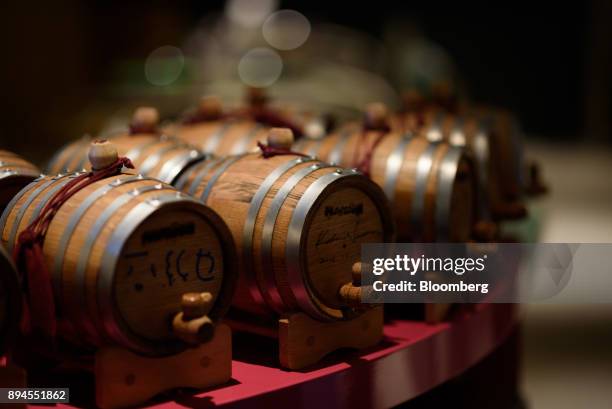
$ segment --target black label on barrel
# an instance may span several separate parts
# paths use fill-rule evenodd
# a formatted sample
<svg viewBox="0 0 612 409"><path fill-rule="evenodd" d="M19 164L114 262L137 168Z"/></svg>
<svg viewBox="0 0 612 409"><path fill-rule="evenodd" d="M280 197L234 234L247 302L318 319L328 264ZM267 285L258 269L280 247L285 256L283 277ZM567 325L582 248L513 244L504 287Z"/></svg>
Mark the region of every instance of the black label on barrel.
<svg viewBox="0 0 612 409"><path fill-rule="evenodd" d="M345 215L352 214L358 216L363 214L363 203L351 203L346 205L340 206L325 206L325 216L328 217L340 215Z"/></svg>
<svg viewBox="0 0 612 409"><path fill-rule="evenodd" d="M151 243L156 241L172 239L183 236L192 235L195 233L195 223L175 223L170 226L148 231L145 231L142 235L142 243L144 244Z"/></svg>

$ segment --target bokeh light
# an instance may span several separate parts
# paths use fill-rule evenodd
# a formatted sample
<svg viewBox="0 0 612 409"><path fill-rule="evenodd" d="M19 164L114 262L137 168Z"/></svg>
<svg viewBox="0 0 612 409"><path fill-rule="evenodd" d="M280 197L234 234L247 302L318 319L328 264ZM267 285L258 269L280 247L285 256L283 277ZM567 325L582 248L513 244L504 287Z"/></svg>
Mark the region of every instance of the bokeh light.
<svg viewBox="0 0 612 409"><path fill-rule="evenodd" d="M277 0L229 0L226 4L226 15L231 22L247 28L257 28L263 23L267 16L277 8Z"/></svg>
<svg viewBox="0 0 612 409"><path fill-rule="evenodd" d="M293 10L281 10L274 13L267 18L262 28L262 32L265 39L271 46L280 50L291 50L297 48L306 42L311 32L311 26L309 20L302 14Z"/></svg>
<svg viewBox="0 0 612 409"><path fill-rule="evenodd" d="M180 48L172 46L163 46L153 51L148 57L145 63L145 75L147 79L151 84L159 86L166 86L175 82L180 76L184 68L185 62L184 56Z"/></svg>
<svg viewBox="0 0 612 409"><path fill-rule="evenodd" d="M278 80L282 72L283 64L281 57L274 51L268 48L256 48L247 52L241 59L238 66L238 74L243 83L251 86L260 87L266 87L271 85Z"/></svg>

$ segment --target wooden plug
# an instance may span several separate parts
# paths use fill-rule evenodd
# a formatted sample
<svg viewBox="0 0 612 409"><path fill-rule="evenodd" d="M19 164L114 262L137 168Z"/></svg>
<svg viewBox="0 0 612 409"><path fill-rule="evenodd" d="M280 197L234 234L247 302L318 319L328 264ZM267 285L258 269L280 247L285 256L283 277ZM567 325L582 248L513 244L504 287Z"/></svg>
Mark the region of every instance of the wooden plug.
<svg viewBox="0 0 612 409"><path fill-rule="evenodd" d="M362 303L362 299L367 295L367 291L372 289L370 287L363 287L361 281L363 265L361 262L355 262L352 267L352 281L343 285L339 291L339 295L343 302L344 302L351 307L359 309L366 309L374 306L377 304Z"/></svg>
<svg viewBox="0 0 612 409"><path fill-rule="evenodd" d="M105 139L101 139L99 140L94 140L90 145L90 149L88 155L89 160L94 171L100 170L108 167L118 160L118 153L114 144Z"/></svg>
<svg viewBox="0 0 612 409"><path fill-rule="evenodd" d="M157 109L153 107L139 107L134 112L130 126L132 130L132 133L154 133L158 127L159 121L159 113Z"/></svg>
<svg viewBox="0 0 612 409"><path fill-rule="evenodd" d="M268 134L267 143L269 147L286 150L290 150L294 142L294 136L292 130L288 128L271 128Z"/></svg>
<svg viewBox="0 0 612 409"><path fill-rule="evenodd" d="M531 162L528 167L528 184L526 188L526 193L531 196L535 196L544 194L548 192L548 188L543 181L541 169L538 163L534 162Z"/></svg>
<svg viewBox="0 0 612 409"><path fill-rule="evenodd" d="M173 318L173 330L176 336L188 344L196 345L207 342L214 336L214 325L212 321L206 314L212 302L212 295L207 291L202 293L187 293L182 296L181 311Z"/></svg>
<svg viewBox="0 0 612 409"><path fill-rule="evenodd" d="M388 108L384 103L378 102L367 104L365 111L365 122L368 128L373 129L379 129L387 127L388 117Z"/></svg>
<svg viewBox="0 0 612 409"><path fill-rule="evenodd" d="M223 106L220 99L217 96L211 95L209 96L205 96L201 98L198 105L198 109L199 113L203 118L212 120L213 119L217 119L221 117L223 112Z"/></svg>
<svg viewBox="0 0 612 409"><path fill-rule="evenodd" d="M256 107L260 108L267 104L268 98L266 91L262 88L254 87L248 87L246 94L246 104L252 108Z"/></svg>

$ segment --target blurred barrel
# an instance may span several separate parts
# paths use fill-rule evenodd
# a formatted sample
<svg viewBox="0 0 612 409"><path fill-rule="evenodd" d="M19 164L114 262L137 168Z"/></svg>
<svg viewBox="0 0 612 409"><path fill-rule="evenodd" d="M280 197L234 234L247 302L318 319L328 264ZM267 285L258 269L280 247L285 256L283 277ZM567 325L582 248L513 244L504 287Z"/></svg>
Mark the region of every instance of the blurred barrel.
<svg viewBox="0 0 612 409"><path fill-rule="evenodd" d="M233 292L237 271L234 267L234 250L230 233L225 224L211 209L177 191L173 187L147 177L124 173L115 177L99 180L81 189L63 204L50 222L42 248L52 279L53 293L61 313L58 323L62 337L80 345L99 345L115 344L143 354L162 355L174 352L184 347L172 331L171 318L181 310L183 295L189 293L208 293L212 296L205 313L213 321L221 317L229 306ZM42 177L18 193L0 219L0 229L3 244L12 252L20 233L38 216L45 205L64 186L79 174L64 174Z"/></svg>
<svg viewBox="0 0 612 409"><path fill-rule="evenodd" d="M416 128L419 135L434 143L441 141L447 142L453 146L464 147L474 154L478 169L478 178L481 195L481 210L487 210L490 214L486 216L496 220L521 218L525 216L526 210L521 200L521 182L519 178L520 144L509 132L501 131L500 125L496 125L487 115L456 115L433 110L429 110L423 114L423 125ZM409 118L399 118L398 121L404 121L398 129L410 129Z"/></svg>
<svg viewBox="0 0 612 409"><path fill-rule="evenodd" d="M291 154L282 154L266 158L260 153L255 152L207 161L193 167L178 180L177 187L201 200L218 212L228 225L236 241L241 262L241 274L237 292L233 305L240 310L269 317L289 312L302 311L319 320L326 321L350 318L356 312L349 303L343 300L339 292L342 286L352 281L352 265L361 258L361 243L390 241L393 237L393 225L387 201L379 187L357 172L328 165L312 158Z"/></svg>
<svg viewBox="0 0 612 409"><path fill-rule="evenodd" d="M158 130L157 112L152 108L140 108L135 112L130 131L113 135L110 138L120 154L131 159L139 173L152 177L167 183L172 183L188 164L203 156L197 149L173 137L160 134ZM48 164L47 173L52 174L76 172L87 168L88 164L87 156L92 138L87 136L69 144L58 151Z"/></svg>
<svg viewBox="0 0 612 409"><path fill-rule="evenodd" d="M204 152L220 156L235 155L249 152L257 148L257 142L265 142L270 128L277 126L290 126L295 134L317 137L323 136L330 125L330 120L310 112L301 111L293 107L268 107L260 100L261 96L257 97L250 95L250 100L247 107L231 111L224 111L219 100L214 97L204 97L196 108L185 119L182 123L173 124L164 129L166 133L173 135Z"/></svg>
<svg viewBox="0 0 612 409"><path fill-rule="evenodd" d="M0 356L4 355L7 350L17 331L21 316L22 301L21 296L21 289L19 283L18 276L9 254L0 244Z"/></svg>
<svg viewBox="0 0 612 409"><path fill-rule="evenodd" d="M0 149L0 213L5 207L18 191L38 177L41 173L36 166L30 163L14 153Z"/></svg>
<svg viewBox="0 0 612 409"><path fill-rule="evenodd" d="M392 205L394 215L398 230L398 239L417 241L448 241L465 242L471 238L476 221L476 188L475 168L471 157L461 149L445 143L433 143L409 133L389 132L372 130L364 131L360 123L346 126L322 139L303 139L297 142L294 149L328 162L348 167L355 167L364 159L364 155L371 155L368 165L371 179L382 187Z"/></svg>

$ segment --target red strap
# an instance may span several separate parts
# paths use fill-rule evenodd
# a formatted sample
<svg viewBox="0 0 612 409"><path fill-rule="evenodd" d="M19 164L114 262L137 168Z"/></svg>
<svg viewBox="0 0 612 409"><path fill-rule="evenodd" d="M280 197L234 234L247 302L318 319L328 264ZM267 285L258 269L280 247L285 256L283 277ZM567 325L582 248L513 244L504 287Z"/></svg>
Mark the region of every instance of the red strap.
<svg viewBox="0 0 612 409"><path fill-rule="evenodd" d="M24 318L22 322L22 328L25 333L39 332L44 336L54 339L57 327L54 301L51 282L51 276L47 267L42 249L47 230L53 218L61 206L71 197L85 187L102 179L119 174L124 166L133 169L133 165L128 158L119 158L115 163L103 169L82 174L74 178L59 189L44 206L38 217L24 230L19 235L18 240L13 252L13 257L19 270L22 274L26 290L26 298Z"/></svg>
<svg viewBox="0 0 612 409"><path fill-rule="evenodd" d="M260 149L263 157L267 159L275 156L284 155L295 155L303 157L307 157L308 155L298 152L293 151L289 149L285 149L273 147L267 145L260 142L258 142L257 145Z"/></svg>
<svg viewBox="0 0 612 409"><path fill-rule="evenodd" d="M390 132L390 128L388 124L384 124L383 126L372 126L366 121L364 124L362 131L359 138L353 159L353 167L357 169L366 176L370 177L373 154L375 149L382 141L386 135ZM379 133L372 144L367 144L367 133L370 131L375 131Z"/></svg>

